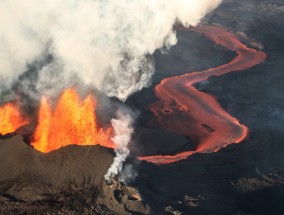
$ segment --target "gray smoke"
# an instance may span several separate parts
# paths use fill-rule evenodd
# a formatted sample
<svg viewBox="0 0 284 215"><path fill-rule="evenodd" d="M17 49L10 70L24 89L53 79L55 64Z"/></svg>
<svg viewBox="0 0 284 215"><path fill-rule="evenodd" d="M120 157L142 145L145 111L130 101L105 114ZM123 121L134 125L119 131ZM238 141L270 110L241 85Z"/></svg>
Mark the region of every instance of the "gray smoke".
<svg viewBox="0 0 284 215"><path fill-rule="evenodd" d="M75 78L80 80L83 84L92 86L103 92L108 96L114 96L123 101L131 94L150 84L155 69L150 57L157 49L164 47L168 48L176 43L177 39L172 29L173 24L178 20L184 25L196 25L205 14L219 5L221 0L134 0L79 0L63 0L59 1L53 0L31 0L27 1L11 0L0 0L0 79L1 83L0 94L3 89L7 90L28 68L32 64L48 52L55 59L40 69L38 80L35 87L39 92L43 93L57 87L70 85Z"/></svg>
<svg viewBox="0 0 284 215"><path fill-rule="evenodd" d="M112 139L116 147L115 151L116 155L112 164L105 176L105 179L108 181L113 177L119 174L121 171L123 167L123 162L125 161L129 154L128 144L130 143L133 130L132 126L133 122L133 117L128 113L124 110L119 110L117 113L117 118L111 120L111 123L114 130L114 136Z"/></svg>
<svg viewBox="0 0 284 215"><path fill-rule="evenodd" d="M123 168L121 172L119 174L119 180L125 183L126 184L130 183L130 182L134 181L134 180L138 174L137 173L135 169L135 166L131 164L126 164Z"/></svg>

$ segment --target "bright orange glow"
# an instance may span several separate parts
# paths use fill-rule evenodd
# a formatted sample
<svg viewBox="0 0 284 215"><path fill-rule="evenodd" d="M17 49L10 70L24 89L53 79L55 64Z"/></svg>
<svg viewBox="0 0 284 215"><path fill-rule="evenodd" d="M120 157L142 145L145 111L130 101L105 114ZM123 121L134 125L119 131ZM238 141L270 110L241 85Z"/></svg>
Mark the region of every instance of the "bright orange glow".
<svg viewBox="0 0 284 215"><path fill-rule="evenodd" d="M100 144L100 145L113 148L113 144L110 139L112 131L111 127L105 130L98 127L97 120L95 113L96 105L96 101L90 94L85 100L81 100L75 89L68 89L63 92L58 101L54 111L52 109L46 98L42 97L41 103L39 111L38 122L34 135L34 140L32 144L36 149L42 152L48 152L70 144L85 145L93 145Z"/></svg>
<svg viewBox="0 0 284 215"><path fill-rule="evenodd" d="M0 108L0 134L4 135L15 132L18 128L28 123L28 121L24 119L21 115L19 110L17 106L11 103L8 103L1 107Z"/></svg>

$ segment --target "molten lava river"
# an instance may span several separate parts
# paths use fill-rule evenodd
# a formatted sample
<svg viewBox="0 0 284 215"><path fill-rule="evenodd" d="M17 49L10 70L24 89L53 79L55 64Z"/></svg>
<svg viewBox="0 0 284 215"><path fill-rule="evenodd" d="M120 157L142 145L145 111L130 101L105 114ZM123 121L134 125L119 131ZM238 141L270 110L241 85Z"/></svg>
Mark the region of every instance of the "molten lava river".
<svg viewBox="0 0 284 215"><path fill-rule="evenodd" d="M265 53L248 48L232 33L222 27L203 25L192 28L181 30L191 30L200 33L213 41L213 42L237 53L237 55L230 63L214 68L209 69L205 71L188 73L184 75L164 79L160 84L156 86L155 91L157 96L160 100L149 107L157 118L160 126L164 129L182 134L198 140L198 145L196 151L187 151L169 156L158 155L152 156L139 157L140 160L144 160L158 164L166 164L184 159L195 153L207 153L214 152L227 145L233 143L239 143L248 135L248 128L240 124L238 120L225 111L220 105L214 96L198 91L193 85L199 82L206 80L211 76L219 76L230 72L248 69L253 66L260 63L266 59Z"/></svg>
<svg viewBox="0 0 284 215"><path fill-rule="evenodd" d="M172 155L159 155L138 157L138 159L159 164L166 164L184 159L195 153L207 153L214 152L229 144L241 142L248 135L248 128L240 124L238 120L225 111L214 96L197 90L193 85L199 82L206 80L211 76L219 76L230 72L248 69L255 65L264 61L266 57L265 53L248 48L232 33L222 27L203 25L197 27L180 30L197 32L205 36L214 42L228 49L236 52L237 56L230 62L221 66L203 71L190 73L165 79L155 88L156 95L160 100L149 107L154 114L162 128L185 135L198 141L197 147L195 151L187 151ZM42 152L48 152L69 144L88 145L99 144L108 147L114 148L111 138L113 132L111 128L104 129L99 127L95 113L96 107L96 101L91 95L83 100L81 100L75 89L66 89L59 98L54 108L52 108L47 98L42 97L38 115L38 122L33 135L32 142L33 147ZM28 119L23 118L16 104L9 103L0 108L0 114L1 118L0 127L0 134L4 135L10 133L14 132L20 127L30 123Z"/></svg>

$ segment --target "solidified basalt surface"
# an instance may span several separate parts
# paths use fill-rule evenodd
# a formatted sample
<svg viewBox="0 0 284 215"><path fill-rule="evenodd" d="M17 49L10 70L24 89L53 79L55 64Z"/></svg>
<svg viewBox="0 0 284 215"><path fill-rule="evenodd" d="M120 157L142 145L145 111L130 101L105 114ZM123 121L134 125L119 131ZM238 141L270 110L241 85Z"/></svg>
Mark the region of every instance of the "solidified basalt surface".
<svg viewBox="0 0 284 215"><path fill-rule="evenodd" d="M139 175L131 186L138 187L145 201L156 211L166 211L170 214L181 212L184 214L268 214L281 214L283 211L284 163L283 153L284 149L282 142L284 134L281 135L276 132L266 131L252 133L250 139L240 144L233 144L215 153L207 154L196 154L183 161L162 166L156 166L152 164L143 162L140 166L139 171Z"/></svg>

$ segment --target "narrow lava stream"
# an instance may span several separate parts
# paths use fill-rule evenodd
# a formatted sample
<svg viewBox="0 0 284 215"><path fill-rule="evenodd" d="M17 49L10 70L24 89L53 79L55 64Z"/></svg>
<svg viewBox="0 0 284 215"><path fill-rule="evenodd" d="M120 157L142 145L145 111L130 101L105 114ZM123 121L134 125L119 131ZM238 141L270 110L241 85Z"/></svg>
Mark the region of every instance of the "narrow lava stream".
<svg viewBox="0 0 284 215"><path fill-rule="evenodd" d="M231 143L239 143L248 135L248 128L240 124L238 120L225 111L214 96L197 90L193 85L199 82L206 80L211 76L219 76L231 72L245 70L250 68L262 62L266 59L266 53L248 48L232 33L223 27L217 26L202 25L193 28L183 29L181 30L194 31L200 33L213 41L213 42L237 53L237 56L230 62L221 66L203 71L189 73L179 76L169 78L162 80L160 84L155 87L155 91L157 96L160 100L149 107L157 119L160 126L164 129L182 134L188 136L193 140L197 142L196 150L183 152L173 155L159 155L138 157L139 160L143 160L157 164L166 164L182 160L195 153L208 153L215 152Z"/></svg>

